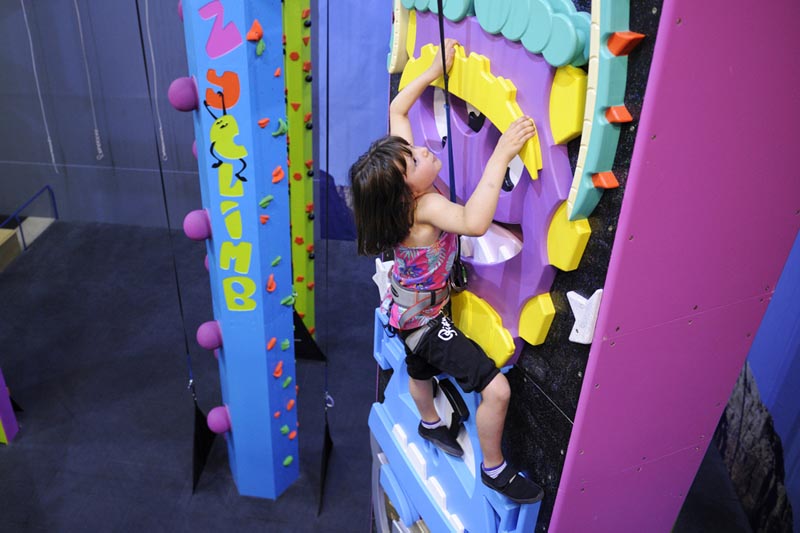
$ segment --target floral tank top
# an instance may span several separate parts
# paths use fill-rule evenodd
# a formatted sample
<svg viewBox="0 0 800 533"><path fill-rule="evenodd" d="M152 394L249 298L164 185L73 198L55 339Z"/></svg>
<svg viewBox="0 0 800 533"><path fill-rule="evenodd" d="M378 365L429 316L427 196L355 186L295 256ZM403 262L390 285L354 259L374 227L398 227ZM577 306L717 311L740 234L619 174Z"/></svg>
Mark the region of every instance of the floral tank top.
<svg viewBox="0 0 800 533"><path fill-rule="evenodd" d="M429 246L423 247L407 247L399 245L394 248L395 261L390 274L401 286L413 290L436 290L445 286L448 282L449 274L455 259L458 235L442 231L436 242ZM447 302L446 300L435 306L427 308L406 322L403 329L413 329L425 324L438 315L441 309ZM398 328L400 318L407 309L397 304L392 304L389 311L389 324ZM391 293L389 290L383 302L386 307L391 303Z"/></svg>

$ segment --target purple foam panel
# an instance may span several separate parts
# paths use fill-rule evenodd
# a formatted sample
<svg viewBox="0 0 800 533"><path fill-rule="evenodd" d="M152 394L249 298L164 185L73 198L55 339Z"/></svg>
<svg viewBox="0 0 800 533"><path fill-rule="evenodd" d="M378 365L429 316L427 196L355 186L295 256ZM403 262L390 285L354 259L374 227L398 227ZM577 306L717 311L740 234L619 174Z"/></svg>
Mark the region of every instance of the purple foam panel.
<svg viewBox="0 0 800 533"><path fill-rule="evenodd" d="M523 242L522 252L500 264L484 265L465 258L470 268L470 290L486 300L500 316L512 336L517 336L520 312L529 298L549 291L556 271L549 264L546 239L550 221L558 206L567 199L572 176L566 146L554 144L551 132L549 110L550 94L555 70L541 56L529 53L522 45L484 31L475 17L469 17L460 22L445 21L445 36L458 40L464 47L466 54L477 53L490 59L491 75L511 80L517 88L516 101L523 112L534 119L540 139L542 167L535 182L525 170L513 191L501 191L494 220L514 226ZM452 98L452 139L457 196L462 204L468 199L480 180L484 168L500 136L500 131L487 120L483 128L477 133L469 129L466 104L458 98ZM415 144L426 146L442 160L441 180L448 182L447 149L441 146L441 139L434 120L433 89L429 89L412 109L410 115ZM417 12L417 32L414 55L418 57L422 46L431 43L439 46L438 17L430 12Z"/></svg>
<svg viewBox="0 0 800 533"><path fill-rule="evenodd" d="M19 428L11 403L6 384L1 369L0 372L0 426L6 442L11 442L18 432Z"/></svg>
<svg viewBox="0 0 800 533"><path fill-rule="evenodd" d="M552 519L550 531L667 531L672 527L743 363L800 226L800 190L794 151L780 148L794 136L800 116L797 63L791 60L792 38L798 7L789 0L772 3L769 9L749 9L744 2L665 0L646 94L599 317Z"/></svg>

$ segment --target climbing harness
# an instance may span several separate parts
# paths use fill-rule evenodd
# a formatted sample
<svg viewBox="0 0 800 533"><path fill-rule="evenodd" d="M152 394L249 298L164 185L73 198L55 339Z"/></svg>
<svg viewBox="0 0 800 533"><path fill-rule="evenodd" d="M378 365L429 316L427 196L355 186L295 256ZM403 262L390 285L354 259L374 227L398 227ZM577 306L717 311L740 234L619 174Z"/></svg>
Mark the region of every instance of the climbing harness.
<svg viewBox="0 0 800 533"><path fill-rule="evenodd" d="M391 290L393 303L406 308L399 319L398 325L402 330L406 323L427 308L435 306L445 302L449 299L450 292L448 284L437 290L413 290L402 287L396 279L390 275Z"/></svg>

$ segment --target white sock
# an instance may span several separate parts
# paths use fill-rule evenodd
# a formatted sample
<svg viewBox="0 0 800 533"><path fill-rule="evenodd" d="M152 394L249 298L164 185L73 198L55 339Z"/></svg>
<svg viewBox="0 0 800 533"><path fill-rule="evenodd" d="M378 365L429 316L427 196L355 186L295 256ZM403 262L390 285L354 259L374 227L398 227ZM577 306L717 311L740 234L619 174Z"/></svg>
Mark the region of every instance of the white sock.
<svg viewBox="0 0 800 533"><path fill-rule="evenodd" d="M432 422L428 422L424 420L421 420L421 423L424 428L429 429L435 429L441 426L443 426L446 424L440 419L436 420L438 421Z"/></svg>
<svg viewBox="0 0 800 533"><path fill-rule="evenodd" d="M483 463L481 463L481 468L483 472L487 474L490 478L495 479L500 475L507 465L505 459L501 464L490 469L487 469Z"/></svg>

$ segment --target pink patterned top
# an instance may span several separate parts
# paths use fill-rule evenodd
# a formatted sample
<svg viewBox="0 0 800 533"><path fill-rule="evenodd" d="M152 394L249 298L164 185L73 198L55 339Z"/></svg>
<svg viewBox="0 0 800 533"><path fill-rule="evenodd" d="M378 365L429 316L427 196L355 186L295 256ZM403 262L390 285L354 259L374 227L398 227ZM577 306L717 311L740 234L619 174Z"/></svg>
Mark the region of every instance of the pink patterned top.
<svg viewBox="0 0 800 533"><path fill-rule="evenodd" d="M435 290L443 287L447 284L450 272L455 259L456 251L457 235L442 231L436 242L429 246L423 247L407 247L399 245L394 248L395 261L390 274L403 287L414 290ZM411 319L404 325L403 329L413 329L425 324L437 316L447 300L440 304L424 309L421 313ZM406 308L393 303L389 312L389 324L399 329L399 320ZM384 310L391 302L391 292L387 291L382 304Z"/></svg>

